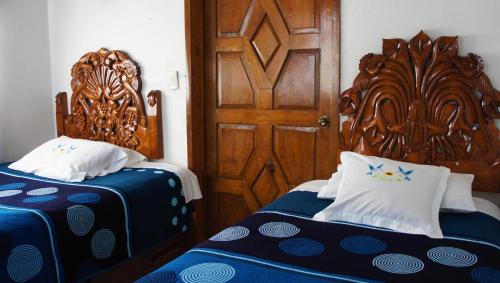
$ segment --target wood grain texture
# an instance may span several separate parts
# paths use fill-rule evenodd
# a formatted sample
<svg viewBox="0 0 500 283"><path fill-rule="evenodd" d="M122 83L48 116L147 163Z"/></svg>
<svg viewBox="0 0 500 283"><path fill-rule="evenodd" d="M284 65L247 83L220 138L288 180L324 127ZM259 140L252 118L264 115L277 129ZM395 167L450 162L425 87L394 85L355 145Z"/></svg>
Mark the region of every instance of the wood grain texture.
<svg viewBox="0 0 500 283"><path fill-rule="evenodd" d="M249 4L240 0L230 4L226 0L205 1L205 90L207 183L210 229L213 233L257 210L300 183L316 178L328 178L336 166L336 157L338 130L317 125L319 118L326 115L332 119L332 125L338 125L337 101L338 91L339 1L329 0L307 1L285 0L253 0ZM221 30L221 22L231 22L234 28Z"/></svg>
<svg viewBox="0 0 500 283"><path fill-rule="evenodd" d="M220 177L229 178L240 178L254 150L255 131L256 127L251 125L223 124L219 124L218 135L218 169Z"/></svg>
<svg viewBox="0 0 500 283"><path fill-rule="evenodd" d="M255 102L254 101L255 94L247 69L249 68L244 65L248 65L245 58L243 58L241 53L225 52L227 53L219 53L217 58L218 84L218 107L227 107L231 108L246 107L254 107Z"/></svg>
<svg viewBox="0 0 500 283"><path fill-rule="evenodd" d="M320 63L319 52L315 50L308 52L299 52L291 51L275 87L274 106L275 109L317 109L319 101L319 93Z"/></svg>
<svg viewBox="0 0 500 283"><path fill-rule="evenodd" d="M475 175L474 189L479 190L500 192L500 149L499 132L492 120L500 118L500 92L494 89L489 79L483 71L483 62L480 57L472 53L464 57L458 55L458 44L457 37L443 36L433 41L423 31L407 42L401 39L384 39L383 44L383 55L368 54L361 59L359 67L360 72L355 79L352 87L341 94L340 105L341 114L348 115L348 120L342 124L343 142L343 149L373 155L419 163L443 165L456 172L471 173Z"/></svg>
<svg viewBox="0 0 500 283"><path fill-rule="evenodd" d="M246 15L252 1L250 0L221 0L217 2L217 13L223 15L232 15L229 17L217 17L217 30L219 36L238 36L244 19Z"/></svg>
<svg viewBox="0 0 500 283"><path fill-rule="evenodd" d="M320 0L276 0L277 5L278 5L289 30L291 34L304 33L308 33L312 32L319 33L320 31L320 16L319 12L321 11Z"/></svg>
<svg viewBox="0 0 500 283"><path fill-rule="evenodd" d="M109 51L101 48L99 51L86 53L73 67L71 71L71 87L73 92L70 103L71 113L68 114L67 93L59 93L56 97L56 112L57 132L58 136L64 135L75 138L103 141L135 150L152 159L163 158L162 116L161 111L161 98L160 91L151 91L147 97L147 105L144 104L141 92L140 70L137 64L123 51Z"/></svg>
<svg viewBox="0 0 500 283"><path fill-rule="evenodd" d="M196 174L203 196L203 198L195 202L195 207L194 218L196 237L196 242L200 242L206 239L208 235L207 230L207 208L206 173L205 134L205 118L204 69L205 65L204 58L204 0L185 0L185 19L186 41L186 51L187 57L189 85L186 102L187 122L187 140L188 166L190 170Z"/></svg>

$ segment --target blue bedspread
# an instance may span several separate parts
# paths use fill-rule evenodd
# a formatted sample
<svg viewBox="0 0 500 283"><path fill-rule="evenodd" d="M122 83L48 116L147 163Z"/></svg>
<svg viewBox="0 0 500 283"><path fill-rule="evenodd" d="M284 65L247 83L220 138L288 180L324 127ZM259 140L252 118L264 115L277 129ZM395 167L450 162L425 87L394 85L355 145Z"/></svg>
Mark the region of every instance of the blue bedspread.
<svg viewBox="0 0 500 283"><path fill-rule="evenodd" d="M315 193L307 192L292 192L274 202L257 213L226 229L170 263L142 278L139 282L293 282L491 282L500 282L500 221L480 212L467 214L441 213L440 219L445 239L433 239L420 235L411 235L374 227L363 226L350 223L329 223L312 221L311 217L317 212L329 205L331 201L317 199Z"/></svg>
<svg viewBox="0 0 500 283"><path fill-rule="evenodd" d="M77 183L61 182L18 172L7 168L4 163L0 168L0 282L72 282L86 277L95 272L105 269L178 233L188 229L192 204L185 204L180 180L174 173L155 169L135 169L127 168L113 174Z"/></svg>

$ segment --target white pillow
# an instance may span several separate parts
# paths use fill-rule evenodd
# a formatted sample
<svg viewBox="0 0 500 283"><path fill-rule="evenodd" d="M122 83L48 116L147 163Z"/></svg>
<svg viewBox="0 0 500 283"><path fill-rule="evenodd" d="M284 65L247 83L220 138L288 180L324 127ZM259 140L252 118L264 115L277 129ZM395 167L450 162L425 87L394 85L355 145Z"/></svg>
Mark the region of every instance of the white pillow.
<svg viewBox="0 0 500 283"><path fill-rule="evenodd" d="M130 167L138 163L143 161L147 161L147 159L145 156L138 152L134 150L128 148L120 147L120 149L124 151L126 154L128 159L126 165L125 163L124 167Z"/></svg>
<svg viewBox="0 0 500 283"><path fill-rule="evenodd" d="M127 154L117 146L108 143L78 139L73 139L66 137L61 137L48 141L32 151L16 162L12 163L8 168L48 178L71 182L78 182L83 181L85 177L90 177L101 176L118 171L124 166L127 161Z"/></svg>
<svg viewBox="0 0 500 283"><path fill-rule="evenodd" d="M441 204L441 209L446 210L457 212L473 212L478 211L474 203L472 196L472 183L475 176L471 174L467 174L451 173L448 179L447 184L447 188Z"/></svg>
<svg viewBox="0 0 500 283"><path fill-rule="evenodd" d="M475 212L477 209L472 198L472 183L475 175L467 174L451 173L447 181L447 185L440 209L444 211L463 212ZM333 173L327 184L321 188L317 197L323 199L335 199L337 194L338 188L340 185L342 177L342 168L340 164L337 172Z"/></svg>
<svg viewBox="0 0 500 283"><path fill-rule="evenodd" d="M343 167L343 176L335 202L314 216L314 220L325 221L344 221L387 228L402 232L413 234L421 234L436 238L443 238L439 223L439 209L446 187L446 183L450 172L449 168L426 165L420 165L390 160L384 158L364 156L353 152L341 152L341 160Z"/></svg>
<svg viewBox="0 0 500 283"><path fill-rule="evenodd" d="M336 197L340 184L342 177L342 173L338 168L337 171L338 172L334 172L331 177L328 181L328 183L321 188L317 196L318 198L323 199L332 199L336 198Z"/></svg>

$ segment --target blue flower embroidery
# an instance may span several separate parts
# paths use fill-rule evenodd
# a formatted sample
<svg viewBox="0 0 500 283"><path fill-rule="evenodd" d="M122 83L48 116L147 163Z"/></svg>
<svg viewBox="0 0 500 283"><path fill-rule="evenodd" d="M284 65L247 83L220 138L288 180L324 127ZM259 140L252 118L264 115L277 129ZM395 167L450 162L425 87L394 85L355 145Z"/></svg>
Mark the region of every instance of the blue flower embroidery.
<svg viewBox="0 0 500 283"><path fill-rule="evenodd" d="M63 144L59 144L55 147L52 150L56 153L63 155L71 153L73 150L77 149L77 147L73 145L70 145L62 143Z"/></svg>
<svg viewBox="0 0 500 283"><path fill-rule="evenodd" d="M398 166L398 170L390 171L392 170L384 170L383 168L383 164L378 165L374 165L368 164L369 169L369 173L368 171L367 174L374 178L379 180L392 182L394 181L399 182L403 182L403 181L407 182L411 180L409 176L415 171L413 170L405 170L400 166Z"/></svg>

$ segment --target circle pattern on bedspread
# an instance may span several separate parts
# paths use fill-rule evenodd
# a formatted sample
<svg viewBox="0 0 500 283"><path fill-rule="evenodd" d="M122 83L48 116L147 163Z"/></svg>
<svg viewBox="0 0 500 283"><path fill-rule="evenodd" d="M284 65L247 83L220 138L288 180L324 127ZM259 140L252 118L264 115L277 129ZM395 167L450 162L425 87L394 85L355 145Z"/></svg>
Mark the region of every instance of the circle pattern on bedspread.
<svg viewBox="0 0 500 283"><path fill-rule="evenodd" d="M171 204L173 207L177 206L178 202L177 198L175 197L174 196L171 200Z"/></svg>
<svg viewBox="0 0 500 283"><path fill-rule="evenodd" d="M500 270L492 267L478 267L474 269L473 269L471 273L472 278L476 281L483 283L489 283L500 282Z"/></svg>
<svg viewBox="0 0 500 283"><path fill-rule="evenodd" d="M152 173L156 174L164 174L164 172L159 170L157 170Z"/></svg>
<svg viewBox="0 0 500 283"><path fill-rule="evenodd" d="M12 250L8 259L7 266L7 270L10 278L16 282L24 282L34 277L39 273L42 268L43 264L43 260L42 256L40 252L35 246L29 245L20 245Z"/></svg>
<svg viewBox="0 0 500 283"><path fill-rule="evenodd" d="M271 237L282 238L290 237L295 235L300 232L300 229L296 226L292 224L285 222L269 222L259 227L259 232L263 235Z"/></svg>
<svg viewBox="0 0 500 283"><path fill-rule="evenodd" d="M115 235L111 230L107 229L99 229L93 236L91 242L91 246L92 252L95 258L101 260L110 257L115 247L116 241Z"/></svg>
<svg viewBox="0 0 500 283"><path fill-rule="evenodd" d="M175 273L171 271L159 271L150 274L142 278L139 282L148 283L167 283L176 282L177 277Z"/></svg>
<svg viewBox="0 0 500 283"><path fill-rule="evenodd" d="M187 212L187 207L186 206L182 206L181 211L181 212L184 216Z"/></svg>
<svg viewBox="0 0 500 283"><path fill-rule="evenodd" d="M241 239L247 237L249 234L249 229L245 227L241 226L233 226L235 227L231 227L227 228L210 238L211 241L232 241Z"/></svg>
<svg viewBox="0 0 500 283"><path fill-rule="evenodd" d="M40 196L36 196L28 197L23 200L23 203L41 203L51 201L57 199L57 196L55 195L44 195Z"/></svg>
<svg viewBox="0 0 500 283"><path fill-rule="evenodd" d="M49 195L57 192L58 190L58 188L56 187L47 187L45 188L41 188L32 190L27 192L27 195L34 196Z"/></svg>
<svg viewBox="0 0 500 283"><path fill-rule="evenodd" d="M314 256L323 253L325 248L323 244L314 240L305 238L290 238L292 239L287 239L280 242L279 246L282 251L288 254L296 256Z"/></svg>
<svg viewBox="0 0 500 283"><path fill-rule="evenodd" d="M376 238L368 236L350 236L352 237L347 237L341 240L340 244L343 249L349 252L354 254L367 255L379 253L384 251L387 247L386 243Z"/></svg>
<svg viewBox="0 0 500 283"><path fill-rule="evenodd" d="M0 185L0 191L7 190L14 190L22 188L26 186L28 184L24 183L10 183L8 184Z"/></svg>
<svg viewBox="0 0 500 283"><path fill-rule="evenodd" d="M22 190L1 190L0 193L0 198L2 197L6 197L13 196L19 194L23 192Z"/></svg>
<svg viewBox="0 0 500 283"><path fill-rule="evenodd" d="M474 265L477 261L477 256L462 249L451 247L442 246L444 247L438 247L430 249L427 253L427 256L433 261L437 263L449 266L456 267L465 267Z"/></svg>
<svg viewBox="0 0 500 283"><path fill-rule="evenodd" d="M235 269L231 266L226 264L218 263L202 263L190 267L182 271L180 274L182 280L187 283L202 282L221 283L226 282L230 280L234 277L236 273Z"/></svg>
<svg viewBox="0 0 500 283"><path fill-rule="evenodd" d="M78 194L74 194L67 197L68 201L75 203L84 204L95 204L100 202L101 198L99 194L95 193L76 193Z"/></svg>
<svg viewBox="0 0 500 283"><path fill-rule="evenodd" d="M423 270L424 266L423 262L417 258L410 256L402 254L382 254L373 259L372 264L382 270L390 273L401 274L409 274L416 273Z"/></svg>
<svg viewBox="0 0 500 283"><path fill-rule="evenodd" d="M138 169L137 172L144 172L148 170L145 169Z"/></svg>
<svg viewBox="0 0 500 283"><path fill-rule="evenodd" d="M169 177L168 182L170 186L170 187L174 188L176 184L175 180L171 178L170 179Z"/></svg>
<svg viewBox="0 0 500 283"><path fill-rule="evenodd" d="M94 224L95 217L93 211L89 207L82 205L75 205L67 208L67 221L70 229L75 235L79 236L83 236L87 234L92 228Z"/></svg>
<svg viewBox="0 0 500 283"><path fill-rule="evenodd" d="M171 221L171 223L174 227L175 226L178 224L178 217L176 216L174 216Z"/></svg>

